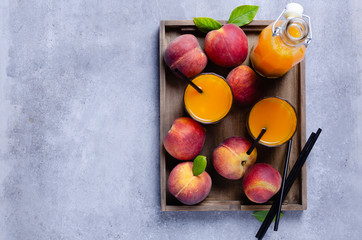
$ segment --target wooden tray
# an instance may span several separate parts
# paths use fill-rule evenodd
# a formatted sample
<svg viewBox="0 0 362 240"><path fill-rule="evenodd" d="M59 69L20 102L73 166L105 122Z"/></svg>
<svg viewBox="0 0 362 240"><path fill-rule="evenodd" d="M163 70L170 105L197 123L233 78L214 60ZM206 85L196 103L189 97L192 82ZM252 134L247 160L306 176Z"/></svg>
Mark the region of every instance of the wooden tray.
<svg viewBox="0 0 362 240"><path fill-rule="evenodd" d="M191 33L197 37L201 46L203 47L205 34L197 30L192 20L178 20L176 21L161 21L159 33L159 56L160 78L160 175L161 207L162 211L218 211L247 210L269 210L272 202L270 201L264 204L255 204L248 200L242 190L242 180L228 180L222 177L214 170L211 157L213 149L226 138L233 136L243 136L251 139L246 128L246 117L251 108L241 108L234 104L226 118L214 125L203 125L206 129L206 140L201 154L208 157L208 165L206 170L212 178L212 190L206 199L198 205L188 206L182 204L168 192L167 187L168 176L173 167L181 162L171 157L165 150L163 146L163 140L175 119L182 116L188 116L183 103L183 95L186 83L174 76L163 60L164 51L171 40L182 34ZM295 107L298 117L298 125L293 140L289 167L289 171L294 164L305 142L305 62L303 61L278 80L265 80L266 90L265 96L278 96L286 99ZM305 210L307 205L306 180L306 166L304 166L301 174L292 187L282 206L282 210ZM271 164L282 174L287 144L278 147L272 148L258 146L258 156L257 161ZM249 51L257 40L260 31L273 21L256 20L242 27L248 37ZM203 72L214 72L226 78L231 69L219 67L210 62ZM243 64L250 66L249 56ZM219 22L226 24L225 20Z"/></svg>

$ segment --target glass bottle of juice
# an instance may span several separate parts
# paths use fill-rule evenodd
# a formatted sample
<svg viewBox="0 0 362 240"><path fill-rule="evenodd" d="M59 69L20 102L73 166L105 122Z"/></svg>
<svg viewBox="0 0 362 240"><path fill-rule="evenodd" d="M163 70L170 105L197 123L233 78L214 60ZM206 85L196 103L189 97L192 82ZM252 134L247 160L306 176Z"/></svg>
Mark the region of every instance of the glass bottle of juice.
<svg viewBox="0 0 362 240"><path fill-rule="evenodd" d="M290 70L294 66L304 59L304 56L306 49L312 38L311 26L309 16L303 14L303 7L296 3L289 3L280 15L277 20L264 29L260 33L258 41L251 51L250 56L251 63L255 71L262 76L268 78L278 78L282 76ZM278 20L284 15L285 20Z"/></svg>

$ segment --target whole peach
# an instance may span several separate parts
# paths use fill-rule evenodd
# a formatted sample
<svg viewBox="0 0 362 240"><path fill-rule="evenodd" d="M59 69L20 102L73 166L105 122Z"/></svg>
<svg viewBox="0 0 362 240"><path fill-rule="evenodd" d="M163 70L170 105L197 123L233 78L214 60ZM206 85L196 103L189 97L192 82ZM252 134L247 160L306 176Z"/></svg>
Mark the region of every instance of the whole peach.
<svg viewBox="0 0 362 240"><path fill-rule="evenodd" d="M201 125L201 124L190 118L186 117L182 117L176 119L173 123L165 138L164 139L163 144L166 150L170 155L179 160L191 160L195 158L201 151L205 141L206 135L206 131Z"/></svg>
<svg viewBox="0 0 362 240"><path fill-rule="evenodd" d="M174 196L181 202L187 205L191 205L196 204L200 202L206 198L211 190L212 182L211 178L208 173L204 171L204 172L197 176L194 176L192 170L193 166L193 162L184 162L177 165L171 172L168 179L168 188L170 193Z"/></svg>
<svg viewBox="0 0 362 240"><path fill-rule="evenodd" d="M206 55L200 46L197 39L194 35L190 34L185 34L178 37L171 42L169 44L165 51L164 56L165 63L169 66L176 76L180 77L175 71L176 68L186 76L188 77L192 77L202 72L202 70L206 67L207 63L207 57Z"/></svg>
<svg viewBox="0 0 362 240"><path fill-rule="evenodd" d="M262 97L263 93L262 85L261 80L255 73L251 68L245 65L240 65L232 70L228 75L226 79L230 86L231 86L234 98L239 105L246 107L251 105L255 103Z"/></svg>
<svg viewBox="0 0 362 240"><path fill-rule="evenodd" d="M248 43L247 38L243 30L239 27L234 24L225 24L221 29L211 31L206 35L205 40L205 51L210 60L216 64L225 67L234 67L243 63L247 57L248 51Z"/></svg>
<svg viewBox="0 0 362 240"><path fill-rule="evenodd" d="M265 203L273 196L278 192L281 186L281 177L278 171L268 164L264 163L258 163L251 167L247 172L244 177L243 182L243 189L246 195L250 201L257 203Z"/></svg>
<svg viewBox="0 0 362 240"><path fill-rule="evenodd" d="M255 163L257 156L257 151L255 148L249 156L246 152L252 144L245 138L241 137L231 137L222 142L219 146L214 149L213 154L213 164L216 171L222 176L228 179L240 179L244 174L249 167Z"/></svg>

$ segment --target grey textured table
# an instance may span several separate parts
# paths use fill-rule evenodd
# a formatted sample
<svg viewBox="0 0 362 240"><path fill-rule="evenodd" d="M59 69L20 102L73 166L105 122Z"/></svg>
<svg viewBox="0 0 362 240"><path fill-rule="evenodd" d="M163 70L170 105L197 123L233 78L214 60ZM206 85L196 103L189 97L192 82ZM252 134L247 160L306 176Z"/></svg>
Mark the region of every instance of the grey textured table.
<svg viewBox="0 0 362 240"><path fill-rule="evenodd" d="M0 240L153 239L253 239L260 224L247 212L161 212L159 190L159 126L158 41L159 20L167 19L191 19L197 16L206 16L226 20L233 8L247 2L233 1L160 1L115 1L77 0L73 1L13 0L1 0L0 5ZM301 1L312 20L314 37L306 58L307 135L319 127L324 130L308 161L308 210L301 212L286 212L278 232L268 231L267 239L361 239L362 231L362 127L362 72L361 51L362 43L361 18L362 8L359 0L339 1ZM256 19L275 19L287 1L248 1L261 7Z"/></svg>

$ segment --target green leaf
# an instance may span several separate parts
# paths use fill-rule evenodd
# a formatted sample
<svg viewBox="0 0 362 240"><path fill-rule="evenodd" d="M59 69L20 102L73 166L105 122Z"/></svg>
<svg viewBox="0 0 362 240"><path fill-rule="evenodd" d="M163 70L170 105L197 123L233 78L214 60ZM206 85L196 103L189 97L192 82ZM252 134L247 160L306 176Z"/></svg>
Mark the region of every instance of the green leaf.
<svg viewBox="0 0 362 240"><path fill-rule="evenodd" d="M240 27L249 23L253 20L259 8L259 6L251 5L243 5L238 7L233 10L228 21L228 23L231 23L236 25Z"/></svg>
<svg viewBox="0 0 362 240"><path fill-rule="evenodd" d="M261 222L263 222L267 215L269 211L255 211L257 212L253 212L252 214L255 218ZM280 213L280 219L284 216L283 213ZM274 222L276 217L274 217L273 222Z"/></svg>
<svg viewBox="0 0 362 240"><path fill-rule="evenodd" d="M196 157L193 162L193 169L192 169L194 177L195 176L197 176L201 174L205 171L207 163L206 157L201 155L200 155Z"/></svg>
<svg viewBox="0 0 362 240"><path fill-rule="evenodd" d="M222 24L215 20L211 18L203 17L196 17L198 18L193 18L195 24L198 29L202 32L206 33L212 30L216 30L221 28L222 26Z"/></svg>

